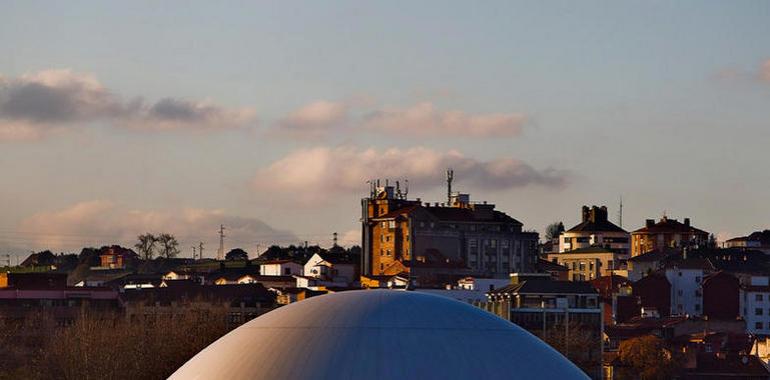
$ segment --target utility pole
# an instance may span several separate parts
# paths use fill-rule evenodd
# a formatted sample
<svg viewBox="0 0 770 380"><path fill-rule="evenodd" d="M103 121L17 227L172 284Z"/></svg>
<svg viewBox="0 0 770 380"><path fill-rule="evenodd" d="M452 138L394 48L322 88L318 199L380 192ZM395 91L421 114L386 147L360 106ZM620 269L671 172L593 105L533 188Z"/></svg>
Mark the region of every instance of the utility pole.
<svg viewBox="0 0 770 380"><path fill-rule="evenodd" d="M222 225L220 225L219 234L220 238L220 242L219 247L217 254L217 260L221 261L224 260L224 241L225 233L224 235L225 227Z"/></svg>
<svg viewBox="0 0 770 380"><path fill-rule="evenodd" d="M196 258L196 249L197 247L195 246L190 247L192 248L192 259L195 260Z"/></svg>
<svg viewBox="0 0 770 380"><path fill-rule="evenodd" d="M199 259L203 259L204 245L204 243L203 242L199 242L198 251L198 255Z"/></svg>

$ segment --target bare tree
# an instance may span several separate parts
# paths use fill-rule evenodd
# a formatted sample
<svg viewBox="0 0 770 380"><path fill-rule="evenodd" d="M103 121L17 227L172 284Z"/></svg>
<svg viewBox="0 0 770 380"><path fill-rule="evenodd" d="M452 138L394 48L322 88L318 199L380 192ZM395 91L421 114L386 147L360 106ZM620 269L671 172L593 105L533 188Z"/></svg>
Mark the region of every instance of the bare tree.
<svg viewBox="0 0 770 380"><path fill-rule="evenodd" d="M157 237L150 233L145 233L137 237L138 243L134 246L138 251L140 256L145 260L150 260L154 257L155 246L158 240Z"/></svg>
<svg viewBox="0 0 770 380"><path fill-rule="evenodd" d="M166 258L174 258L179 254L178 243L177 239L173 235L166 233L162 233L157 237L157 241L159 245L159 255Z"/></svg>

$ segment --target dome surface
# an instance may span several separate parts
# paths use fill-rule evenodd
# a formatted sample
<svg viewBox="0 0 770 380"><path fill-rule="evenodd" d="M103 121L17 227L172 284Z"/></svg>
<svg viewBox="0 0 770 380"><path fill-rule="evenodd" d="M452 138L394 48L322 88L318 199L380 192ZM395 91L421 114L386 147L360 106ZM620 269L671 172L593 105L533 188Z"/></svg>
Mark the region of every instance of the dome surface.
<svg viewBox="0 0 770 380"><path fill-rule="evenodd" d="M170 378L175 380L210 379L526 379L587 379L586 375L558 352L525 330L488 312L449 298L415 292L391 290L362 290L337 293L314 297L276 309L241 326L210 345L177 370Z"/></svg>

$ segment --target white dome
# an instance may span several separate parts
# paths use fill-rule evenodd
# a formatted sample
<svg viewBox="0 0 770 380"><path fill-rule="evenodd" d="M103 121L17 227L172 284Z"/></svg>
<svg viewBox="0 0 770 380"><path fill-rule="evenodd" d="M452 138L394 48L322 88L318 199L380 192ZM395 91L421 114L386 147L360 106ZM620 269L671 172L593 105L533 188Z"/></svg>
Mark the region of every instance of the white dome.
<svg viewBox="0 0 770 380"><path fill-rule="evenodd" d="M405 379L586 379L586 375L555 350L528 332L513 324L478 308L444 297L413 292L392 290L360 290L318 296L282 307L261 316L232 331L200 352L172 375L170 379Z"/></svg>

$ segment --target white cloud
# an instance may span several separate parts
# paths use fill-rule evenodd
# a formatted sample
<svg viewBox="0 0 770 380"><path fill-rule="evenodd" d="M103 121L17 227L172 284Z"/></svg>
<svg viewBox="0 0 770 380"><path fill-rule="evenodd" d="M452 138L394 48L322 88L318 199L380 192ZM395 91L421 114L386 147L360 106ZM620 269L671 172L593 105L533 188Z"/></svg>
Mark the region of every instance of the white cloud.
<svg viewBox="0 0 770 380"><path fill-rule="evenodd" d="M296 138L314 138L321 137L331 132L336 128L340 128L346 125L348 117L348 105L342 102L334 102L323 100L318 100L305 105L293 111L287 116L279 121L274 131L275 133L290 136Z"/></svg>
<svg viewBox="0 0 770 380"><path fill-rule="evenodd" d="M338 148L320 147L298 150L258 171L253 183L258 189L289 195L294 199L309 202L327 200L334 192L363 193L367 191L366 181L375 178L406 178L414 180L413 185L424 189L443 186L445 169L452 166L459 180L479 189L500 190L521 187L534 184L549 187L562 187L566 180L566 172L550 169L538 170L523 162L512 158L501 158L489 161L481 161L468 157L457 151L440 152L426 147L416 147L407 149L393 148L383 150L373 149L360 149L353 147L343 146Z"/></svg>
<svg viewBox="0 0 770 380"><path fill-rule="evenodd" d="M236 128L254 122L254 110L249 108L231 109L216 105L209 101L203 102L190 101L173 98L164 98L153 104L147 104L140 98L126 102L105 88L93 75L72 72L68 69L53 69L9 79L0 77L0 141L14 141L39 139L46 136L53 130L101 121L114 122L120 125L146 129L209 129Z"/></svg>
<svg viewBox="0 0 770 380"><path fill-rule="evenodd" d="M157 233L166 232L174 234L180 242L180 247L186 257L191 246L203 241L205 245L205 256L214 258L218 245L217 231L221 223L226 227L226 249L240 247L253 252L257 244L263 247L275 243L295 242L299 239L291 232L276 230L258 219L227 215L221 210L188 208L179 210L128 210L108 201L96 200L78 203L63 209L38 213L22 221L18 229L18 236L25 237L33 249L70 250L78 250L85 246L98 246L116 243L131 247L135 242L136 235L147 232Z"/></svg>
<svg viewBox="0 0 770 380"><path fill-rule="evenodd" d="M410 136L414 135L444 137L507 137L518 136L527 120L525 115L518 113L498 113L470 115L458 110L440 111L430 102L423 102L407 108L383 108L371 113L365 117L364 125L367 129Z"/></svg>

